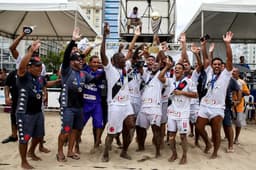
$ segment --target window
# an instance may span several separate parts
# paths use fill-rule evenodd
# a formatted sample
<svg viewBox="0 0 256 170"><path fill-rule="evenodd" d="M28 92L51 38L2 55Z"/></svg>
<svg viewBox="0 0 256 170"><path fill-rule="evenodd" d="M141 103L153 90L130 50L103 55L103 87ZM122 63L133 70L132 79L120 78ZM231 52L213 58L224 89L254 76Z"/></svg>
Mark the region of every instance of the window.
<svg viewBox="0 0 256 170"><path fill-rule="evenodd" d="M87 9L86 12L86 14L91 14L91 10L89 9Z"/></svg>

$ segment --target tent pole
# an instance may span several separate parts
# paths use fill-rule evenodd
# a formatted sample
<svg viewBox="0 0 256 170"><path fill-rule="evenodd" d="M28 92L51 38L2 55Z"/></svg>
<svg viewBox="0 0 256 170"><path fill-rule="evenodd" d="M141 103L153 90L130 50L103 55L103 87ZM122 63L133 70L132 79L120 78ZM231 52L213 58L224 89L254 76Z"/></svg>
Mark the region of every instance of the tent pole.
<svg viewBox="0 0 256 170"><path fill-rule="evenodd" d="M77 9L75 12L75 19L74 28L77 28Z"/></svg>
<svg viewBox="0 0 256 170"><path fill-rule="evenodd" d="M205 36L204 35L204 11L202 11L201 14L201 37Z"/></svg>

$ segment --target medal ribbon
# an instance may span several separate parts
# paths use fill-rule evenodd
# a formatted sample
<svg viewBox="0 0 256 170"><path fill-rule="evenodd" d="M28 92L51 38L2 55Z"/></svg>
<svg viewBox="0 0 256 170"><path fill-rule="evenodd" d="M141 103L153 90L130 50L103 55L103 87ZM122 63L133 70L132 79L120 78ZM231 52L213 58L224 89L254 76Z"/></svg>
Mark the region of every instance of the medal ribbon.
<svg viewBox="0 0 256 170"><path fill-rule="evenodd" d="M214 75L213 73L211 83L211 89L215 88L214 87L214 85L217 80L219 76L220 75Z"/></svg>
<svg viewBox="0 0 256 170"><path fill-rule="evenodd" d="M36 79L35 80L36 92L38 95L41 91L40 86L41 88L40 82L40 78L42 77L40 77Z"/></svg>
<svg viewBox="0 0 256 170"><path fill-rule="evenodd" d="M80 76L80 72L76 72L76 75L78 88L80 88L81 77Z"/></svg>
<svg viewBox="0 0 256 170"><path fill-rule="evenodd" d="M177 90L180 84L184 78L185 77L181 78L178 82L177 87L176 85L176 81L174 82L175 90Z"/></svg>

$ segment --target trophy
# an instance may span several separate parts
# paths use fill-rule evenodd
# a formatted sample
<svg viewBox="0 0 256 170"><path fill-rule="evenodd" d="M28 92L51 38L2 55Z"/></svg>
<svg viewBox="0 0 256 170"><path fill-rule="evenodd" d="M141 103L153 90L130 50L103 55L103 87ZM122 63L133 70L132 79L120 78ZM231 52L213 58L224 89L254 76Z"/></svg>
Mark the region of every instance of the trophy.
<svg viewBox="0 0 256 170"><path fill-rule="evenodd" d="M31 34L35 28L37 26L24 26L23 28L23 32L28 35L29 34Z"/></svg>
<svg viewBox="0 0 256 170"><path fill-rule="evenodd" d="M162 18L158 12L154 12L152 13L151 22L152 30L154 34L157 34L160 28Z"/></svg>

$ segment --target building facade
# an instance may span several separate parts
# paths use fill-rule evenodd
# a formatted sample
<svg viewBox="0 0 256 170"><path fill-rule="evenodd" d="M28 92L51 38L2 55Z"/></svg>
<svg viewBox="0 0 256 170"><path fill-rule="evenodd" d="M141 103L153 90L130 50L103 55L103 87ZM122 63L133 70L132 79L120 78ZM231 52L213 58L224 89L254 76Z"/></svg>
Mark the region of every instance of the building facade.
<svg viewBox="0 0 256 170"><path fill-rule="evenodd" d="M97 32L101 34L102 32L102 14L103 0L67 0L70 2L77 2L80 6L86 16L89 23L89 24L93 25Z"/></svg>

